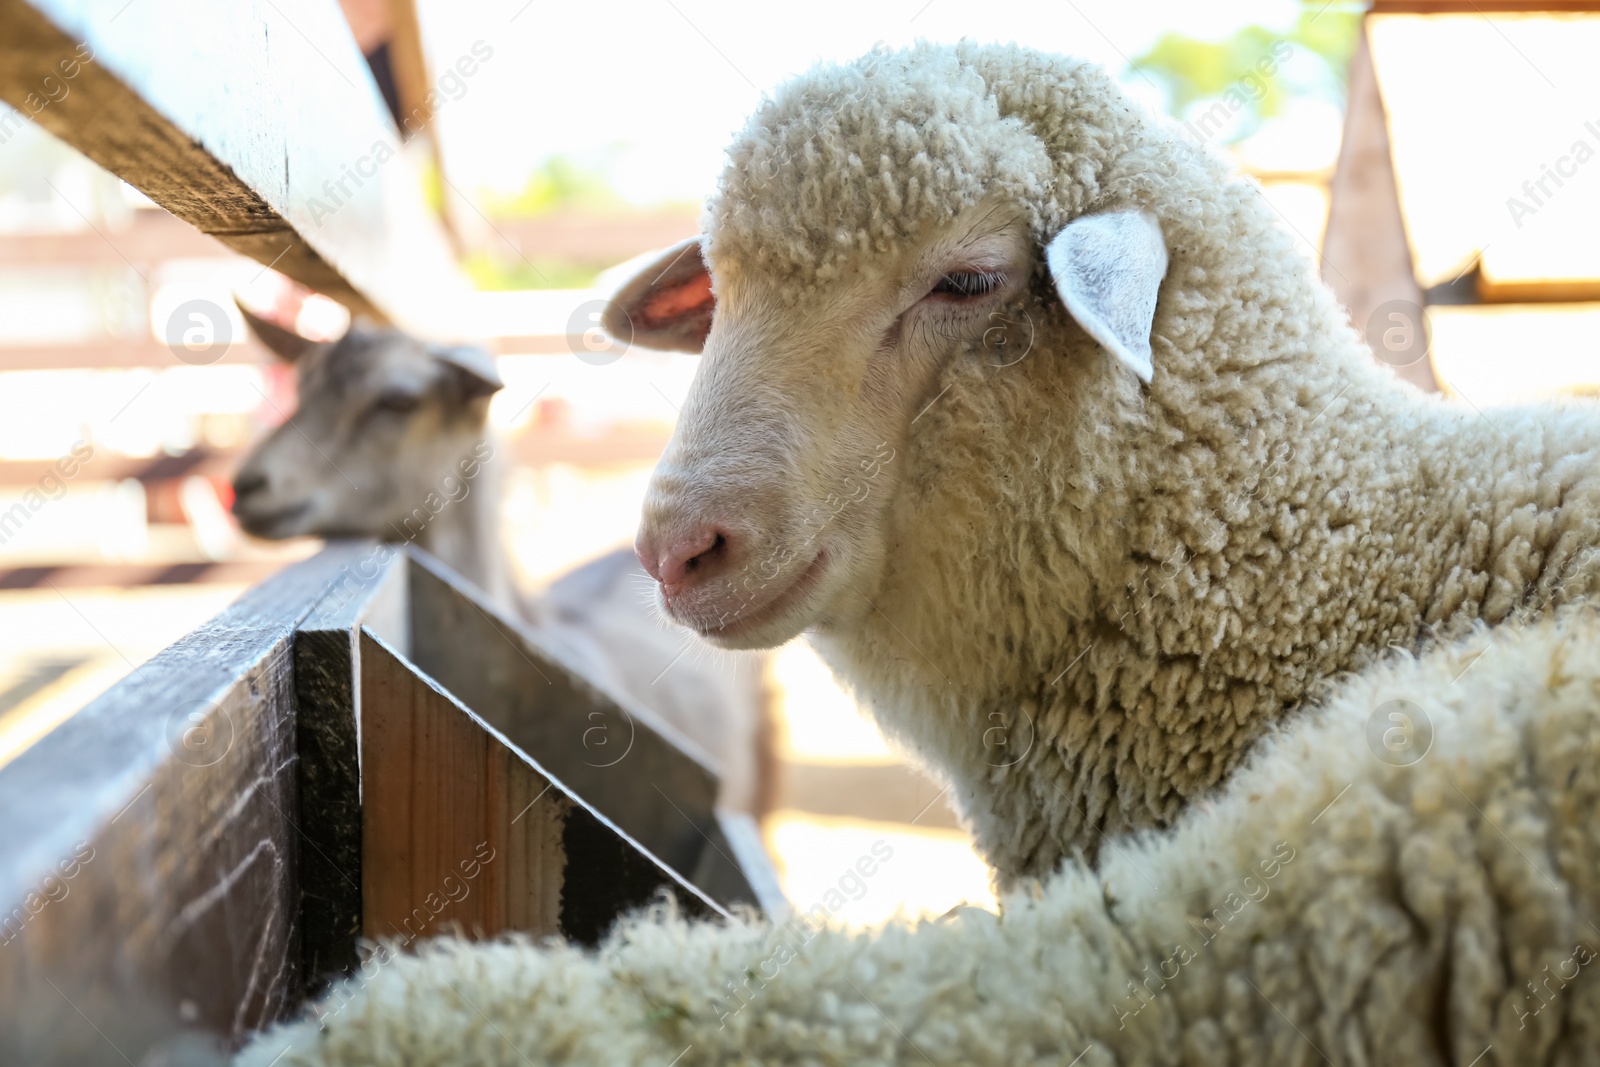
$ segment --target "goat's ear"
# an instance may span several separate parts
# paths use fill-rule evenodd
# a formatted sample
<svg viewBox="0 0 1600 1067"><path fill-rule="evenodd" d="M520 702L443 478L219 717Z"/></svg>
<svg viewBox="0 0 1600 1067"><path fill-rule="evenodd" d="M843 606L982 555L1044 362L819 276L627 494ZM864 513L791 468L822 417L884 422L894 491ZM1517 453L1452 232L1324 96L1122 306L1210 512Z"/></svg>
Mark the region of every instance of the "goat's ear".
<svg viewBox="0 0 1600 1067"><path fill-rule="evenodd" d="M703 259L699 236L673 246L617 290L603 313L602 325L609 334L626 344L637 344L647 348L694 353L701 353L712 322L715 306L710 276Z"/></svg>
<svg viewBox="0 0 1600 1067"><path fill-rule="evenodd" d="M504 387L493 355L483 348L469 345L439 345L430 347L430 351L452 371L466 399L474 399L491 395Z"/></svg>
<svg viewBox="0 0 1600 1067"><path fill-rule="evenodd" d="M1146 383L1152 380L1153 368L1150 338L1159 287L1168 267L1167 251L1158 220L1146 210L1122 210L1081 217L1069 223L1048 245L1045 259L1059 296L1075 320L1094 339Z"/></svg>
<svg viewBox="0 0 1600 1067"><path fill-rule="evenodd" d="M292 330L273 323L254 313L236 298L235 303L251 333L279 358L292 364L313 348L318 347L319 343L306 338Z"/></svg>

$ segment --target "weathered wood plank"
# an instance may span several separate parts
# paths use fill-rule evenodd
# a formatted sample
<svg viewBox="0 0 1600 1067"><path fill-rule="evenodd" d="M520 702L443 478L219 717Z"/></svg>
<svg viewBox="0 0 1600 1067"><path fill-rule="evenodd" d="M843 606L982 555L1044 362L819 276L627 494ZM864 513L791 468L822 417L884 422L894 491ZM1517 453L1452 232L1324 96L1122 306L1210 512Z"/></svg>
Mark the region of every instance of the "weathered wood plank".
<svg viewBox="0 0 1600 1067"><path fill-rule="evenodd" d="M0 0L0 98L182 219L234 249L354 308L429 336L450 336L454 324L445 320L451 297L467 290L403 155L395 127L336 4L306 0L244 5L188 0L128 4L122 0Z"/></svg>
<svg viewBox="0 0 1600 1067"><path fill-rule="evenodd" d="M645 848L725 904L763 903L726 844L715 807L717 776L663 721L645 708L617 702L622 698L600 692L567 663L560 652L504 615L430 555L411 548L411 661Z"/></svg>
<svg viewBox="0 0 1600 1067"><path fill-rule="evenodd" d="M299 872L303 953L300 969L309 995L358 963L358 943L362 929L362 821L358 731L360 659L359 627L367 623L380 633L405 633L407 568L400 550L390 545L362 543L359 556L343 565L320 602L298 628L294 640L294 673L299 819L302 843Z"/></svg>
<svg viewBox="0 0 1600 1067"><path fill-rule="evenodd" d="M486 723L364 628L360 640L362 785L363 793L362 882L366 936L405 944L451 930L482 938L513 930L595 943L619 914L647 903L661 890L669 891L688 915L725 914L719 906L613 826Z"/></svg>
<svg viewBox="0 0 1600 1067"><path fill-rule="evenodd" d="M301 987L293 704L293 630L362 545L327 550L250 591L221 615L155 657L0 771L0 955L0 1064L120 1064L234 1040L282 1015L297 1003Z"/></svg>

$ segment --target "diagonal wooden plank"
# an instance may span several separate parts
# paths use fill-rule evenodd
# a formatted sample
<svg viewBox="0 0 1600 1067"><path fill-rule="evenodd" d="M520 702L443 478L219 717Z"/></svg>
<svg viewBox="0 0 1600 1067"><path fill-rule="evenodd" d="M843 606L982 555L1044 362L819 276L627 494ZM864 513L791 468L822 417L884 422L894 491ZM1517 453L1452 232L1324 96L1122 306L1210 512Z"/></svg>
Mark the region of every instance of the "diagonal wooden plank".
<svg viewBox="0 0 1600 1067"><path fill-rule="evenodd" d="M1330 208L1324 236L1322 276L1349 311L1352 325L1363 332L1380 362L1385 361L1384 333L1396 325L1390 314L1398 314L1416 330L1426 329L1422 319L1424 296L1414 274L1411 249L1402 216L1391 155L1386 115L1364 24L1351 64L1349 101L1336 171L1330 187ZM1439 390L1430 359L1393 366L1398 376L1431 393Z"/></svg>
<svg viewBox="0 0 1600 1067"><path fill-rule="evenodd" d="M726 914L720 907L592 809L505 738L365 628L360 637L362 793L363 797L362 876L365 933L371 938L410 943L451 929L482 938L513 930L595 943L620 913L648 903L661 891L669 892L688 915Z"/></svg>
<svg viewBox="0 0 1600 1067"><path fill-rule="evenodd" d="M724 904L777 905L777 899L756 889L774 880L761 875L752 878L729 843L715 803L719 781L704 757L653 712L595 688L557 649L501 613L467 583L428 554L411 547L411 656L420 668L647 849ZM745 858L753 863L758 855L746 850Z"/></svg>
<svg viewBox="0 0 1600 1067"><path fill-rule="evenodd" d="M336 4L322 0L285 0L241 5L198 0L128 3L124 0L0 0L0 98L180 218L232 248L368 314L428 335L448 335L451 298L466 289L401 148L398 134ZM9 137L18 118L8 115L0 125L0 138Z"/></svg>

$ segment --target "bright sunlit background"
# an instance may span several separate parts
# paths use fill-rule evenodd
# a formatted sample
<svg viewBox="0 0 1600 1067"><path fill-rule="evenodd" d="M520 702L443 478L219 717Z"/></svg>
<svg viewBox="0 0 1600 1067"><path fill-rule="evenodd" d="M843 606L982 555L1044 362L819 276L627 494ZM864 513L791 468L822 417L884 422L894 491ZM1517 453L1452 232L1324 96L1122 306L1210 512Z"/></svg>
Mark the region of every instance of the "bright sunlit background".
<svg viewBox="0 0 1600 1067"><path fill-rule="evenodd" d="M724 146L765 92L814 63L917 40L1013 40L1102 62L1145 104L1188 123L1195 137L1234 154L1312 258L1320 256L1362 8L1344 3L1060 2L919 0L873 5L826 0L796 8L688 0L571 4L422 0L424 50L434 72L474 55L476 73L433 78L442 104L407 156L476 287L469 316L497 353L507 386L492 411L520 462L504 498L505 525L527 586L630 540L644 486L696 367L694 358L633 351L603 367L573 356L574 309L608 291L617 265L696 232L698 204L718 178ZM261 577L317 546L246 541L228 516L230 477L244 449L294 407L293 377L253 343L239 342L215 365L183 366L159 336L170 309L199 296L229 307L234 290L276 301L286 288L273 273L195 232L29 123L7 122L0 143L0 516L41 486L48 464L84 442L94 450L83 472L15 530L0 525L0 763ZM1393 181L1433 337L1432 365L1444 388L1480 406L1596 388L1600 259L1600 109L1600 19L1581 17L1392 16L1370 20L1372 58L1387 109ZM802 642L778 656L785 717L783 805L764 828L792 900L809 907L880 837L892 842L896 856L842 917L870 924L898 912L939 914L963 901L992 907L986 872L934 786L891 752ZM346 324L337 305L295 301L301 331L331 338ZM343 5L365 51L374 0ZM1460 298L1462 278L1503 296L1499 304ZM1567 176L1536 199L1524 189L1554 167ZM1354 260L1322 264L1327 278L1363 270Z"/></svg>

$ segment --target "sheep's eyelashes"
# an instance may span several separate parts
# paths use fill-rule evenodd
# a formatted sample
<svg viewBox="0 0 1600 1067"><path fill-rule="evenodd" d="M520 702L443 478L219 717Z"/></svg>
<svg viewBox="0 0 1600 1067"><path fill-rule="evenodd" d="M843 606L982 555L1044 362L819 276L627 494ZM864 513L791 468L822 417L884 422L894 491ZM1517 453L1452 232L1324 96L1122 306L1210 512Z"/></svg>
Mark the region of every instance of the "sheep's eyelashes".
<svg viewBox="0 0 1600 1067"><path fill-rule="evenodd" d="M974 300L988 295L1001 287L1005 281L1005 274L997 272L973 270L969 271L962 270L945 273L929 293L928 298L943 302L956 302Z"/></svg>

